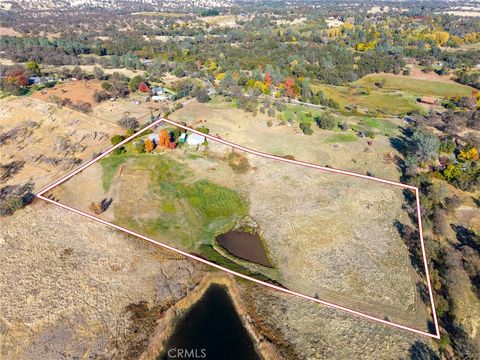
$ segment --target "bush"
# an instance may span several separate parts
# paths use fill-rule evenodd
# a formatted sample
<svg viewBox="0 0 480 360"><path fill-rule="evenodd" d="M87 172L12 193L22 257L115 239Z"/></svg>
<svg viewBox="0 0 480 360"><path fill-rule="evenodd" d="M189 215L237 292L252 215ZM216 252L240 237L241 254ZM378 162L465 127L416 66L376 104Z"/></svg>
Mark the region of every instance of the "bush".
<svg viewBox="0 0 480 360"><path fill-rule="evenodd" d="M250 169L250 165L247 158L242 154L234 152L231 152L228 157L228 163L229 165L235 173L242 174L246 173Z"/></svg>
<svg viewBox="0 0 480 360"><path fill-rule="evenodd" d="M92 107L90 103L85 102L81 101L79 101L74 104L71 105L71 108L75 110L83 113L87 113L91 112Z"/></svg>
<svg viewBox="0 0 480 360"><path fill-rule="evenodd" d="M323 113L323 114L315 116L315 120L319 128L327 130L331 130L335 127L336 123L335 119L332 115L327 113Z"/></svg>
<svg viewBox="0 0 480 360"><path fill-rule="evenodd" d="M125 115L117 122L120 126L126 129L131 129L136 130L134 129L138 128L139 124L138 120L134 117L130 117Z"/></svg>
<svg viewBox="0 0 480 360"><path fill-rule="evenodd" d="M307 135L311 135L313 134L313 130L311 128L311 124L308 122L303 122L299 124L300 128L306 136Z"/></svg>
<svg viewBox="0 0 480 360"><path fill-rule="evenodd" d="M116 145L118 144L126 138L122 135L114 135L111 139L111 144L115 146Z"/></svg>
<svg viewBox="0 0 480 360"><path fill-rule="evenodd" d="M110 95L105 91L95 91L94 94L94 101L97 103L99 103L108 99L109 99Z"/></svg>
<svg viewBox="0 0 480 360"><path fill-rule="evenodd" d="M209 101L210 99L210 98L207 92L204 88L199 88L195 90L194 95L197 101L201 103L205 103Z"/></svg>

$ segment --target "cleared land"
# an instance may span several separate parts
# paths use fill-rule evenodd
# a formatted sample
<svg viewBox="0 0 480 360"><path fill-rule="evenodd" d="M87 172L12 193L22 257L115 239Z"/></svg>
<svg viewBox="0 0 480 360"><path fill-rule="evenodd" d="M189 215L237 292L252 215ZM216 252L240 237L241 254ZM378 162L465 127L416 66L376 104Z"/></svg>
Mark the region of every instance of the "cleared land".
<svg viewBox="0 0 480 360"><path fill-rule="evenodd" d="M446 97L463 96L470 96L474 89L468 86L462 85L446 79L427 80L419 78L419 74L417 72L412 76L407 76L387 74L377 75L368 75L357 81L345 86L337 86L318 83L313 83L312 88L323 91L327 97L337 101L341 107L347 107L353 105L359 106L359 110L377 112L388 115L400 115L412 111L421 110L421 108L417 103L419 97L424 96L432 96L441 99ZM382 89L374 84L379 83L385 79Z"/></svg>
<svg viewBox="0 0 480 360"><path fill-rule="evenodd" d="M40 91L35 92L32 97L37 99L46 101L52 96L56 96L63 100L66 99L70 99L74 103L80 101L95 105L96 103L93 96L95 91L100 91L102 90L100 81L83 81L74 81L56 85L52 88L47 88Z"/></svg>
<svg viewBox="0 0 480 360"><path fill-rule="evenodd" d="M247 154L235 155L243 157L248 165L240 168L232 160L232 151L224 145L209 140L208 147L202 145L199 150L187 146L171 151L156 151L150 154L133 154L127 149L127 154L110 156L86 169L49 193L64 203L90 213L90 203L113 197L113 205L101 217L187 251L196 253L232 269L279 282L288 288L335 303L426 331L430 312L420 299L421 280L411 267L407 248L401 239L395 223L410 224L410 220L402 208L404 197L402 189L274 161ZM270 269L236 258L222 249L214 240L216 236L229 230L246 219L255 223L274 268ZM78 194L79 186L84 190Z"/></svg>
<svg viewBox="0 0 480 360"><path fill-rule="evenodd" d="M111 135L122 131L116 124L43 101L28 97L8 97L0 100L0 134L6 137L0 145L0 163L4 165L13 162L24 162L22 168L11 177L4 179L1 184L6 185L22 183L32 179L37 190L92 156L108 147Z"/></svg>
<svg viewBox="0 0 480 360"><path fill-rule="evenodd" d="M352 116L338 117L338 121L346 121L351 129L342 133L338 128L331 130L321 130L314 124L312 125L313 135L309 136L304 135L298 125L298 121L305 120L307 112L314 116L316 112L323 112L303 106L288 106L286 111L281 113L282 119L289 117L296 121L290 126L279 121L262 114L255 116L235 108L234 104L223 101L219 98L215 98L213 103L200 103L193 101L171 115L171 119L178 122L184 122L191 125L200 123L210 129L210 134L218 135L232 142L279 156L292 156L298 159L323 165L364 173L368 171L376 176L391 179L398 179L401 174L392 160L395 155L399 155L391 145L390 140L384 133L391 130L394 137L399 131L399 126L404 125L404 121L398 118L384 119L378 118L371 121L379 127L369 129L366 125L358 125L370 118ZM377 135L370 146L368 142L372 139L359 138L352 129L356 127L374 131ZM273 122L271 128L266 124L269 120ZM312 117L308 120L313 123ZM346 139L352 142L341 141Z"/></svg>

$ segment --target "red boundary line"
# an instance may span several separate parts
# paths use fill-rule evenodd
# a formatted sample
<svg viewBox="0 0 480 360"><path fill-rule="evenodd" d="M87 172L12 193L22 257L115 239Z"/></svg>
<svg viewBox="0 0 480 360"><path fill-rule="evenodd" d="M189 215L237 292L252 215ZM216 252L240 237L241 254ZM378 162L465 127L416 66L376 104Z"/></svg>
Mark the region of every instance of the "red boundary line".
<svg viewBox="0 0 480 360"><path fill-rule="evenodd" d="M326 167L310 163L292 160L261 152L229 142L214 136L202 133L196 130L165 118L159 118L159 119L124 140L118 144L109 148L98 156L39 191L36 195L38 198L85 217L142 239L200 262L239 277L281 292L289 294L367 319L421 335L437 339L440 339L440 335L434 302L428 267L428 262L425 250L421 218L421 210L419 198L419 189L413 186L384 179L369 176L353 172ZM206 137L207 138L237 149L259 156L275 160L327 171L392 185L413 190L415 191L420 242L430 300L431 304L435 328L435 334L423 331L372 316L365 313L319 299L259 280L254 278L234 271L179 249L130 230L89 214L85 212L53 200L43 196L44 193L61 184L102 158L147 130L157 125L162 122L165 122L172 125Z"/></svg>

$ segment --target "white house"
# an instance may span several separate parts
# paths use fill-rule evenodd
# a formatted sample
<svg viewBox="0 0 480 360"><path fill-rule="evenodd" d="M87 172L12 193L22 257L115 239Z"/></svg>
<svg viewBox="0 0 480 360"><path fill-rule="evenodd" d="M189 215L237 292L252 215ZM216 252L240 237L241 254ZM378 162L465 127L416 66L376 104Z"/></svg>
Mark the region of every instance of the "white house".
<svg viewBox="0 0 480 360"><path fill-rule="evenodd" d="M206 138L203 136L193 133L187 136L186 142L188 145L192 145L194 146L199 145L205 142Z"/></svg>

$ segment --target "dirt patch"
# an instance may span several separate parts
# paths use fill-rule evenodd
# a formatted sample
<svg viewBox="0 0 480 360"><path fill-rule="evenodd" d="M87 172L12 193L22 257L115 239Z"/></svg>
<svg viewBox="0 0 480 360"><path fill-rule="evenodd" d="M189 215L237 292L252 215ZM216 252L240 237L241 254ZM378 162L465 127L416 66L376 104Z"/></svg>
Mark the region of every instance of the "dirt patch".
<svg viewBox="0 0 480 360"><path fill-rule="evenodd" d="M22 37L22 34L16 31L12 28L0 27L0 36L7 36Z"/></svg>
<svg viewBox="0 0 480 360"><path fill-rule="evenodd" d="M51 88L38 91L33 94L32 97L41 100L48 101L51 96L56 96L63 100L68 99L75 103L79 102L79 101L88 103L92 106L96 104L94 100L94 92L102 90L100 81L90 80L92 81L86 81L81 80L77 81L73 81L64 83Z"/></svg>

